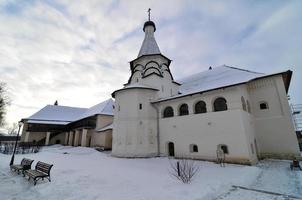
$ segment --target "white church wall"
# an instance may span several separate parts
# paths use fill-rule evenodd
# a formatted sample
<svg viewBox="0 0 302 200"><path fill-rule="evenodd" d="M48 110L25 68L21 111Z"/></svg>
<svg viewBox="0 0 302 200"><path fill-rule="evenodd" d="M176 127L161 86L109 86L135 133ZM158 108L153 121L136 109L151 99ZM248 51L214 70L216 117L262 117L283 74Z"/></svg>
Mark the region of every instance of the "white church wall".
<svg viewBox="0 0 302 200"><path fill-rule="evenodd" d="M144 157L157 155L156 130L156 111L149 102L154 98L156 91L152 90L142 89L128 89L116 93L115 109L114 110L115 115L114 119L113 128L113 148L112 155L116 156L135 157ZM139 108L141 103L141 109Z"/></svg>
<svg viewBox="0 0 302 200"><path fill-rule="evenodd" d="M257 157L257 153L258 149L257 144L255 133L255 124L254 117L250 111L249 113L250 110L247 103L251 101L251 98L248 92L248 87L246 84L242 84L237 86L239 91L240 96L241 94L240 101L239 105L240 104L242 112L241 121L242 121L241 125L243 126L244 132L246 135L246 139L247 141L249 154L252 161L252 163L256 163L258 159ZM245 109L243 104L243 103L245 104ZM244 102L241 101L244 100Z"/></svg>
<svg viewBox="0 0 302 200"><path fill-rule="evenodd" d="M164 64L168 64L168 60L165 58L161 56L155 55L147 55L149 56L145 56L138 59L133 62L133 66L140 65L144 66L144 69L149 62L150 64L150 61L158 63L159 65ZM149 65L148 67L154 66L155 67L157 66L155 65Z"/></svg>
<svg viewBox="0 0 302 200"><path fill-rule="evenodd" d="M179 85L178 85L173 82L171 74L167 71L169 70L168 65L168 61L166 58L156 55L158 56L150 56L139 58L138 60L134 61L133 65L135 66L134 72L131 78L131 84L135 83L139 83L153 87L159 90L158 94L158 98L169 97L178 94L179 89Z"/></svg>
<svg viewBox="0 0 302 200"><path fill-rule="evenodd" d="M217 145L224 144L228 146L229 154L226 155L227 160L231 162L248 163L252 160L249 153L247 141L244 126L240 124L243 110L234 110L230 111L214 112L211 113L182 116L178 116L171 118L160 119L160 129L161 153L167 155L167 142L174 142L175 148L175 157L185 157L201 159L214 160L216 159L216 153ZM198 152L190 153L190 144L196 144L198 147Z"/></svg>
<svg viewBox="0 0 302 200"><path fill-rule="evenodd" d="M149 86L153 87L159 90L157 93L157 98L161 98L174 96L174 95L178 94L179 86L172 82L171 76L166 72L164 74L166 77L163 78L156 75L152 75L144 78L142 79L142 83Z"/></svg>
<svg viewBox="0 0 302 200"><path fill-rule="evenodd" d="M242 109L241 96L243 95L249 99L246 89L244 85L240 85L233 87L217 90L195 95L189 96L179 99L171 100L160 104L161 115L160 124L160 145L161 153L167 155L167 142L174 142L176 156L181 157L190 157L200 159L207 159L211 160L216 159L216 153L217 145L222 144L228 145L229 149L229 153L227 156L230 162L253 163L257 160L256 154L251 154L250 144L254 138L253 119L251 115ZM219 97L224 97L227 101L228 111L213 112L213 101ZM207 106L207 113L194 114L194 104L200 100L205 102ZM171 106L174 110L174 117L168 118L162 118L162 112L166 106ZM182 116L178 116L178 112L179 106L184 103L188 104L189 110L189 115ZM190 153L190 144L194 144L198 145L198 152Z"/></svg>
<svg viewBox="0 0 302 200"><path fill-rule="evenodd" d="M258 152L257 147L258 149L257 145L255 133L255 124L253 115L247 112L242 110L240 119L241 121L241 125L244 130L247 146L247 151L248 149L250 160L251 158L251 163L256 163L258 159L257 152Z"/></svg>
<svg viewBox="0 0 302 200"><path fill-rule="evenodd" d="M291 119L291 113L287 98L287 96L281 74L280 76L269 77L264 79L256 80L249 84L249 93L252 99L251 103L252 108L252 112L255 117L255 125L256 139L258 143L259 149L262 157L273 157L290 158L294 155L299 153L298 144L294 129L293 123ZM268 109L260 110L260 103L264 101L268 103Z"/></svg>

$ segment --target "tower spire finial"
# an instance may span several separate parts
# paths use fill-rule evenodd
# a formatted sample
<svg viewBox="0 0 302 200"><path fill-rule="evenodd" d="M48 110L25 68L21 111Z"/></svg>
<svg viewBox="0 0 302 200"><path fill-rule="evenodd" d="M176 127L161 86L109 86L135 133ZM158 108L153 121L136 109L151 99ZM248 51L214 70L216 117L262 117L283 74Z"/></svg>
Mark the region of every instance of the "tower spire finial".
<svg viewBox="0 0 302 200"><path fill-rule="evenodd" d="M147 12L148 12L148 21L150 21L150 15L151 9L149 8Z"/></svg>

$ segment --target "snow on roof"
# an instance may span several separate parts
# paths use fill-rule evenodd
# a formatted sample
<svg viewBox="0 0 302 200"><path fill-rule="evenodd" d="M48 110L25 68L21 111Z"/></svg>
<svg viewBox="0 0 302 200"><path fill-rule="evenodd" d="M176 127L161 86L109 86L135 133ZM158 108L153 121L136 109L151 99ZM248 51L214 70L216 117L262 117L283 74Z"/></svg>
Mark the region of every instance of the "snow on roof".
<svg viewBox="0 0 302 200"><path fill-rule="evenodd" d="M222 87L236 84L243 83L258 77L265 75L266 74L246 70L227 66L223 65L206 71L195 74L180 80L178 82L182 84L180 88L180 93L185 94L209 90Z"/></svg>
<svg viewBox="0 0 302 200"><path fill-rule="evenodd" d="M176 98L196 93L203 92L224 87L245 83L250 81L254 79L268 76L268 75L243 69L222 65L223 66L216 67L187 77L177 81L181 84L180 89L180 94L178 95L158 100L153 102L158 102ZM274 74L269 74L272 75Z"/></svg>
<svg viewBox="0 0 302 200"><path fill-rule="evenodd" d="M113 115L113 105L114 103L112 99L111 98L107 100L89 108L87 111L80 116L79 117L77 120L89 117L90 116L96 115L96 114Z"/></svg>
<svg viewBox="0 0 302 200"><path fill-rule="evenodd" d="M52 120L54 121L48 120L29 120L26 122L34 124L50 124L61 125L65 125L71 122L69 121L64 121Z"/></svg>
<svg viewBox="0 0 302 200"><path fill-rule="evenodd" d="M28 118L27 119L29 123L51 124L60 124L64 125L69 123L75 121L89 117L97 114L112 115L113 115L113 103L114 103L112 99L109 99L89 108L82 108L74 107L62 106L48 105L43 108Z"/></svg>
<svg viewBox="0 0 302 200"><path fill-rule="evenodd" d="M71 122L77 119L83 112L87 111L87 108L82 108L74 107L62 106L48 105L43 108L28 118L28 120L32 120L53 121L60 121Z"/></svg>
<svg viewBox="0 0 302 200"><path fill-rule="evenodd" d="M127 85L123 88L121 89L135 88L140 88L153 89L157 90L157 89L147 85L136 83L131 84Z"/></svg>
<svg viewBox="0 0 302 200"><path fill-rule="evenodd" d="M108 130L113 129L113 123L112 123L109 125L104 127L97 130L97 132L100 132Z"/></svg>
<svg viewBox="0 0 302 200"><path fill-rule="evenodd" d="M156 88L154 88L150 86L137 83L132 83L134 84L128 84L124 87L115 91L112 93L112 97L115 97L115 94L116 92L128 89L134 89L139 88L144 89L159 90Z"/></svg>

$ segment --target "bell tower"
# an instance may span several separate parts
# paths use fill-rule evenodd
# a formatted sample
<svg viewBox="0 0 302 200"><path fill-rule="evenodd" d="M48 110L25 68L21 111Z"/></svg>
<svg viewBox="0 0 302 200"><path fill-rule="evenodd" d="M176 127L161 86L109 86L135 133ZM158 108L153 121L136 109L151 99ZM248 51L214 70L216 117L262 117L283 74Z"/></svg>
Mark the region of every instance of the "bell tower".
<svg viewBox="0 0 302 200"><path fill-rule="evenodd" d="M154 22L150 20L150 9L148 10L149 20L144 23L143 29L145 36L138 54L137 58L130 62L131 75L126 85L137 83L147 85L159 89L158 97L162 98L176 95L178 92L179 84L175 82L170 69L171 60L162 54L158 45L155 38L154 34L156 30L156 26Z"/></svg>
<svg viewBox="0 0 302 200"><path fill-rule="evenodd" d="M131 75L127 83L120 89L113 92L111 97L115 98L115 103L113 129L112 155L119 157L150 157L159 155L159 142L157 118L159 116L158 111L152 104L152 101L162 98L169 97L178 94L179 84L174 81L169 67L171 63L170 59L162 55L155 39L154 34L156 30L156 26L154 22L150 20L150 8L148 11L149 20L144 23L143 29L145 36L143 41L137 58L130 62Z"/></svg>

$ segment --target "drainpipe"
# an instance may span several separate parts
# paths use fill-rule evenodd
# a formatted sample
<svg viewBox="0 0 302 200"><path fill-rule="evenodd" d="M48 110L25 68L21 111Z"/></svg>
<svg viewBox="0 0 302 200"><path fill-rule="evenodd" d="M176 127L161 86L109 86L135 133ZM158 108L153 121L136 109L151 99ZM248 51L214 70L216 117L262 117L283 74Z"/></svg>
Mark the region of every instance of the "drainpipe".
<svg viewBox="0 0 302 200"><path fill-rule="evenodd" d="M157 117L156 122L157 120L156 124L157 122L157 155L159 158L160 154L160 131L159 124L159 120L160 114L159 116L159 111L158 107L154 105L151 103L152 107L154 107L157 113Z"/></svg>

